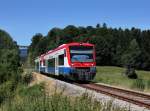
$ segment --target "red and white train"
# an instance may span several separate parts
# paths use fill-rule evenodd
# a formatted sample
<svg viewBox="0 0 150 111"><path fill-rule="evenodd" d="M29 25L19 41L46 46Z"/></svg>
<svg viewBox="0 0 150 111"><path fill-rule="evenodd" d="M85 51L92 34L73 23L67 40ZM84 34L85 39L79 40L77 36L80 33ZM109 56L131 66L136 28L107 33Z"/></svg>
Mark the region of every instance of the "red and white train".
<svg viewBox="0 0 150 111"><path fill-rule="evenodd" d="M43 54L35 59L35 67L37 71L46 73L50 74L59 75L70 78L71 79L85 81L89 81L93 79L95 77L96 73L95 48L96 47L92 44L88 43L67 43L69 44L64 44L60 46L53 50L48 51L47 53Z"/></svg>

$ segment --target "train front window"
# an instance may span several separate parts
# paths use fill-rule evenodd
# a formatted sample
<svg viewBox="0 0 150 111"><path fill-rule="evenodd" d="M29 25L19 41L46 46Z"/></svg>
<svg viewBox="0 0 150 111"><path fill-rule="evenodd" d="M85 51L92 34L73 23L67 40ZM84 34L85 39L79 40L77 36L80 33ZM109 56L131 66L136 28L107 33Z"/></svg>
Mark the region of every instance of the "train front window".
<svg viewBox="0 0 150 111"><path fill-rule="evenodd" d="M71 62L93 62L93 47L91 46L70 46L70 52Z"/></svg>

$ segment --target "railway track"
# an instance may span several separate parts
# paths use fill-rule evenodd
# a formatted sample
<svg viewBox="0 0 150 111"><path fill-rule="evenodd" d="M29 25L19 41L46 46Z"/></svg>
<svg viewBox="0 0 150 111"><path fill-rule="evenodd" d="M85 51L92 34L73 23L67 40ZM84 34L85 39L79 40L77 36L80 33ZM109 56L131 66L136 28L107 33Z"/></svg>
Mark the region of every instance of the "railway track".
<svg viewBox="0 0 150 111"><path fill-rule="evenodd" d="M87 84L83 84L75 83L75 85L79 85L78 86L92 90L95 90L97 92L112 96L113 97L129 102L137 105L142 107L146 107L146 108L150 109L150 95L141 93L139 92L137 92L129 90L122 89L114 87L103 85L91 83Z"/></svg>

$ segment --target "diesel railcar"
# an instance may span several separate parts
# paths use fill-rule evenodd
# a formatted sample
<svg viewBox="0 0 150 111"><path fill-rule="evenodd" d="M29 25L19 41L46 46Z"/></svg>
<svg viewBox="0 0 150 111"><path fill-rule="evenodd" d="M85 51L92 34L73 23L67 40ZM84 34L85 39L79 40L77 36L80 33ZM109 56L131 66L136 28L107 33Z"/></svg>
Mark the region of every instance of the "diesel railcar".
<svg viewBox="0 0 150 111"><path fill-rule="evenodd" d="M40 56L35 59L35 69L40 72L48 73L49 74L60 75L68 78L71 79L82 81L90 81L95 77L96 73L96 63L95 58L96 60L95 52L95 48L94 44L86 43L67 43L69 44L64 44L60 46L53 50L51 50Z"/></svg>

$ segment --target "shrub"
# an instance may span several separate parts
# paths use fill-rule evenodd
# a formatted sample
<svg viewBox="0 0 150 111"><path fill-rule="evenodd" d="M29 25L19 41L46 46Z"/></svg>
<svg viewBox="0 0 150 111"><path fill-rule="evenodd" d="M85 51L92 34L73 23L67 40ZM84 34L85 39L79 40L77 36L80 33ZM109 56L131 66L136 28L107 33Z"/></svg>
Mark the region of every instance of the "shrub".
<svg viewBox="0 0 150 111"><path fill-rule="evenodd" d="M137 79L138 77L136 73L134 68L130 66L127 66L126 69L125 74L128 78L133 79Z"/></svg>
<svg viewBox="0 0 150 111"><path fill-rule="evenodd" d="M0 104L5 101L5 100L10 99L14 96L14 91L16 87L16 85L14 81L8 81L6 82L1 85L0 86Z"/></svg>
<svg viewBox="0 0 150 111"><path fill-rule="evenodd" d="M23 74L22 82L25 84L29 84L32 80L33 79L32 74L30 71L28 74L27 72L24 76Z"/></svg>

